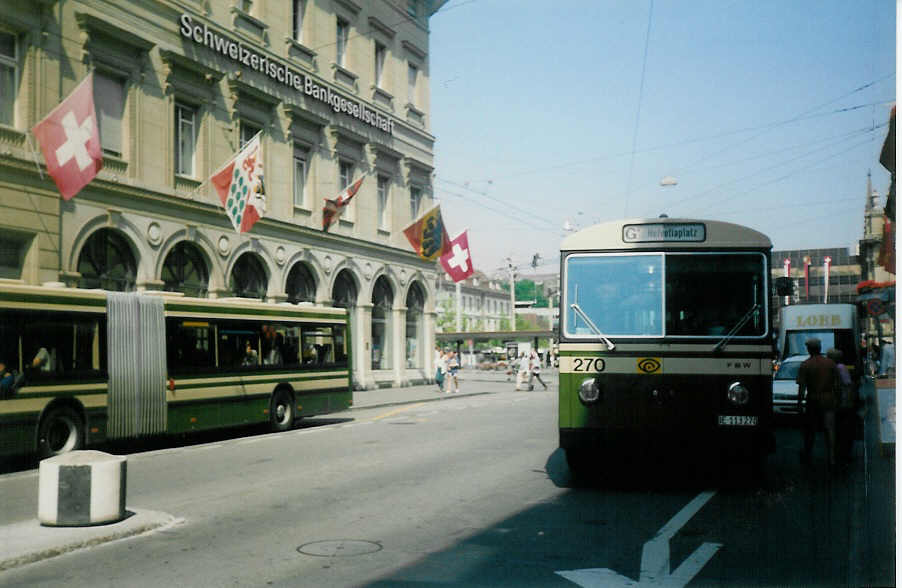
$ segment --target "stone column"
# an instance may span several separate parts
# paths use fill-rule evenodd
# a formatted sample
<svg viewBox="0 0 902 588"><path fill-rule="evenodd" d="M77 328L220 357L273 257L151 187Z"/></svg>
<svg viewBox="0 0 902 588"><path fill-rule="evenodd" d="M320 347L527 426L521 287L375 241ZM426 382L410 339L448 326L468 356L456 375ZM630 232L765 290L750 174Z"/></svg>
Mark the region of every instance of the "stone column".
<svg viewBox="0 0 902 588"><path fill-rule="evenodd" d="M434 379L436 369L435 360L435 351L436 341L435 332L437 313L436 311L423 311L423 330L424 364L427 378L431 381Z"/></svg>
<svg viewBox="0 0 902 588"><path fill-rule="evenodd" d="M392 308L392 340L394 360L393 363L393 381L395 386L409 386L409 380L407 376L406 357L406 321L407 307Z"/></svg>
<svg viewBox="0 0 902 588"><path fill-rule="evenodd" d="M354 380L356 389L372 389L376 387L375 379L371 369L372 339L372 303L362 303L349 310L354 316L352 327L352 331L354 339L355 371Z"/></svg>

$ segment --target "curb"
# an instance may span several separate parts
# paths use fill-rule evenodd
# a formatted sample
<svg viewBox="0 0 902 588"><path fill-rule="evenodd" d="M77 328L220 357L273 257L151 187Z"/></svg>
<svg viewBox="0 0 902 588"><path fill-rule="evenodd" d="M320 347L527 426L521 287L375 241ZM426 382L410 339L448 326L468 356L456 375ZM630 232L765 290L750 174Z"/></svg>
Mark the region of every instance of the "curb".
<svg viewBox="0 0 902 588"><path fill-rule="evenodd" d="M415 398L393 401L389 401L381 403L356 406L352 406L348 409L350 411L393 406L403 405L417 403L442 401L466 397L493 394L498 392L472 392L468 393L460 393L444 394L440 396L420 398Z"/></svg>
<svg viewBox="0 0 902 588"><path fill-rule="evenodd" d="M134 509L130 509L131 516L117 523L85 527L43 527L36 518L0 527L0 537L4 539L6 553L0 556L0 572L82 549L138 535L184 522L166 513Z"/></svg>

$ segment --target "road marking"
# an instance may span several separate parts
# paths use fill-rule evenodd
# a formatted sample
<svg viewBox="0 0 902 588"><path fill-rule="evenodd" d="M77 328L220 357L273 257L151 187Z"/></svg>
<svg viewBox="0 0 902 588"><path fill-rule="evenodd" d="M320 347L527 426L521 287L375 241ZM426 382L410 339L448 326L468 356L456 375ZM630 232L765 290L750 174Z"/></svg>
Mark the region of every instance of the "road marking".
<svg viewBox="0 0 902 588"><path fill-rule="evenodd" d="M423 403L415 403L417 404L406 405L370 419L369 420L373 421L377 421L394 415L423 405Z"/></svg>
<svg viewBox="0 0 902 588"><path fill-rule="evenodd" d="M640 577L638 582L622 575L608 568L597 568L561 571L555 573L585 588L591 588L609 586L641 586L664 585L671 587L682 587L689 583L701 570L720 548L723 544L705 542L671 573L670 566L670 539L715 495L716 491L706 491L701 493L683 508L648 541L643 546L640 568Z"/></svg>

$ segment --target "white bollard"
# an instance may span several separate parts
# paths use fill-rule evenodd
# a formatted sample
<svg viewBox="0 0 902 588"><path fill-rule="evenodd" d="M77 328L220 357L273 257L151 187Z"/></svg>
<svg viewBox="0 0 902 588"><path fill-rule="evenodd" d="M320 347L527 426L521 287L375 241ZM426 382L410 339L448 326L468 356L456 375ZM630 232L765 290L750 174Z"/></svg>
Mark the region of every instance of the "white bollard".
<svg viewBox="0 0 902 588"><path fill-rule="evenodd" d="M41 461L39 468L39 496L38 519L41 524L47 526L88 526L119 522L125 518L126 475L126 458L97 451L75 451Z"/></svg>

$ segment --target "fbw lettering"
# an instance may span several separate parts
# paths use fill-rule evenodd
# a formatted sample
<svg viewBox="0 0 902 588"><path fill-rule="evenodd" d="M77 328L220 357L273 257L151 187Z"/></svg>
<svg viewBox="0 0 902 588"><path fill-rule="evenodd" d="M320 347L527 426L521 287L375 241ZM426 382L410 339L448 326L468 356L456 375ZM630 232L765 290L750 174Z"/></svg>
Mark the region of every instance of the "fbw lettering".
<svg viewBox="0 0 902 588"><path fill-rule="evenodd" d="M747 369L752 367L752 361L743 361L727 362L726 365L727 369Z"/></svg>
<svg viewBox="0 0 902 588"><path fill-rule="evenodd" d="M820 315L797 316L797 327L835 327L841 325L841 317L838 315Z"/></svg>

